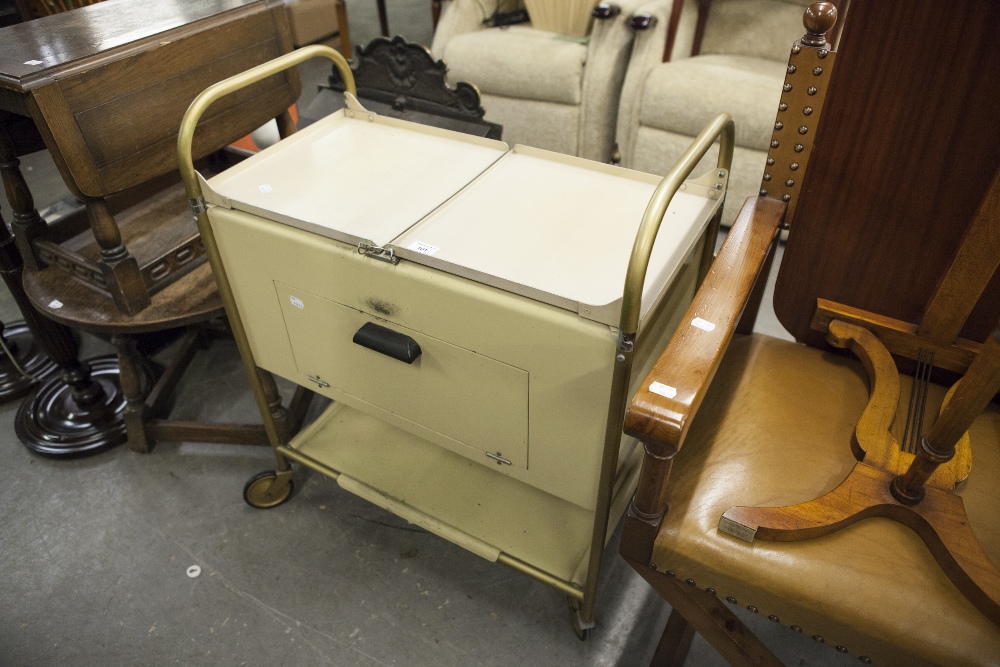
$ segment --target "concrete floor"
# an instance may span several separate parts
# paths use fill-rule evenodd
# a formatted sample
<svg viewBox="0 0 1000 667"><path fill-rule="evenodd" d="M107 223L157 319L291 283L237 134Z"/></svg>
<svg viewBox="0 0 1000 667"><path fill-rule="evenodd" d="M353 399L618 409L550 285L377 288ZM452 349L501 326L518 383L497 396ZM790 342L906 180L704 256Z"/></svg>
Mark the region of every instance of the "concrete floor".
<svg viewBox="0 0 1000 667"><path fill-rule="evenodd" d="M247 478L275 464L268 448L164 442L146 456L121 448L79 461L56 461L31 455L13 435L17 402L0 406L0 441L9 469L0 493L0 665L410 665L645 665L649 661L670 610L617 555L617 536L608 549L601 584L597 626L590 641L580 642L571 631L564 595L519 573L481 559L346 492L322 476L297 467L295 497L279 508L265 512L245 506L240 495ZM184 380L175 414L187 418L257 421L257 416L234 345L222 343L198 356ZM855 664L853 660L742 609L736 609L787 665ZM431 26L427 0L392 0L389 26L416 41L430 42ZM47 153L26 156L22 164L40 209L66 193ZM355 42L365 42L378 32L372 0L347 1ZM725 663L699 636L686 664L697 666ZM84 356L111 352L106 342L84 335ZM20 318L6 292L0 299L0 316L5 322ZM761 329L783 333L769 309L761 317ZM191 564L202 568L197 579L185 574ZM9 204L0 202L9 219Z"/></svg>

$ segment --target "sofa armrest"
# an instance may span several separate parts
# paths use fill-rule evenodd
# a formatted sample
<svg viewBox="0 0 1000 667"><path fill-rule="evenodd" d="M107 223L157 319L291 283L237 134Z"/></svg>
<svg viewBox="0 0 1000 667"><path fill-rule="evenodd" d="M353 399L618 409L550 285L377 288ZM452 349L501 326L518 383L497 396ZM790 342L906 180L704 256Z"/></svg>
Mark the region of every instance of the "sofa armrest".
<svg viewBox="0 0 1000 667"><path fill-rule="evenodd" d="M449 0L445 4L434 34L431 46L431 52L435 59L444 59L446 48L449 41L457 35L486 28L483 22L493 15L497 10L505 12L523 8L523 0Z"/></svg>
<svg viewBox="0 0 1000 667"><path fill-rule="evenodd" d="M610 160L614 145L616 121L621 90L631 51L635 32L629 25L630 19L642 4L649 0L607 0L604 4L613 9L606 18L594 18L589 42L581 94L581 118L578 142L578 156L604 162Z"/></svg>
<svg viewBox="0 0 1000 667"><path fill-rule="evenodd" d="M663 54L674 1L684 3L678 24L671 56L672 60L689 57L693 45L698 14L698 0L657 0L638 6L631 17L647 16L653 19L647 28L637 30L621 90L617 123L616 138L620 151L625 158L623 164L628 165L628 157L632 154L638 130L644 84L650 70L663 62Z"/></svg>

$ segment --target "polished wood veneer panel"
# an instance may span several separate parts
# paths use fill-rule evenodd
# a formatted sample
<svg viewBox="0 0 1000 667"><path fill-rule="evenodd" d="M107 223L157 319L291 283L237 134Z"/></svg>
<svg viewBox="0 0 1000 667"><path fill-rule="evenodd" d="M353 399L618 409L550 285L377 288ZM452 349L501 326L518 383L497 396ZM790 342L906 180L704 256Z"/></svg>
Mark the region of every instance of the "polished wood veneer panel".
<svg viewBox="0 0 1000 667"><path fill-rule="evenodd" d="M908 322L917 322L952 261L1000 165L1000 49L996 48L995 26L1000 24L1000 5L989 0L943 3L927 0L904 3L860 1L851 2L851 21L861 25L889 25L883 40L865 38L859 31L845 31L829 93L832 104L826 111L816 139L814 159L806 178L777 282L774 307L781 323L798 339L822 347L823 335L810 329L810 319L819 297ZM982 341L1000 313L1000 280L996 275L962 332L962 337ZM949 226L930 224L943 218L954 222Z"/></svg>

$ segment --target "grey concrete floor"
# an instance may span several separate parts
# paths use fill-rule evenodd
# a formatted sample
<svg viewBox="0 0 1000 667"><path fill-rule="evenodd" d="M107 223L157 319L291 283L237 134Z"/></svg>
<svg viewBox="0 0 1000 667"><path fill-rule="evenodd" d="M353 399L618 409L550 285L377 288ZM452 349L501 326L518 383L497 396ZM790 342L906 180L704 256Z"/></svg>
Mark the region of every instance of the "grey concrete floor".
<svg viewBox="0 0 1000 667"><path fill-rule="evenodd" d="M591 640L581 643L572 632L563 595L519 573L481 559L350 494L320 475L298 467L295 478L297 492L287 504L266 512L245 506L240 493L247 478L275 464L268 448L164 442L144 456L122 447L84 460L58 461L31 455L13 435L17 402L0 406L0 444L8 467L0 499L0 665L481 665L647 665L670 610L617 555L617 536L607 550L596 627ZM174 414L186 418L258 421L234 344L221 343L198 356L184 380ZM742 609L736 609L787 665L856 664L852 660ZM25 157L23 168L40 208L67 194L46 152ZM431 28L427 0L390 0L390 26L415 40L429 42ZM373 0L348 0L352 32L359 43L377 34ZM699 636L686 663L697 666L725 663ZM84 335L84 357L111 351L104 341ZM0 316L5 322L20 318L5 291L0 298ZM759 328L782 334L772 312L764 308ZM186 576L190 565L202 567L197 579Z"/></svg>

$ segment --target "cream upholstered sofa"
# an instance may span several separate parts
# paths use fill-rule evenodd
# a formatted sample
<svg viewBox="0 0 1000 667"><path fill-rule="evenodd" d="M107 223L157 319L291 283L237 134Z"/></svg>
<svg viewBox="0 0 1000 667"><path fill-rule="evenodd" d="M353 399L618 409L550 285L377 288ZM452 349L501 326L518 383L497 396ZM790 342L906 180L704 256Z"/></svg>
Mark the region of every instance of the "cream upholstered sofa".
<svg viewBox="0 0 1000 667"><path fill-rule="evenodd" d="M803 35L802 13L812 0L714 0L708 5L699 54L692 57L700 4L694 0L686 0L678 21L671 61L662 63L673 2L669 0L658 0L640 7L636 14L656 17L648 29L638 31L623 87L616 134L623 166L657 174L665 173L703 127L718 112L729 112L736 122L736 146L723 224L729 226L746 198L758 193L792 42ZM713 149L694 173L700 174L715 165L716 154Z"/></svg>
<svg viewBox="0 0 1000 667"><path fill-rule="evenodd" d="M483 22L500 6L504 12L521 7L519 0L451 0L445 4L432 44L432 55L447 61L450 81L467 81L479 86L487 120L503 124L503 139L511 144L519 143L602 161L610 160L614 146L615 123L621 89L634 35L627 21L644 0L613 0L618 10L606 18L595 18L589 38L581 39L538 30L526 24L500 28L483 26Z"/></svg>

